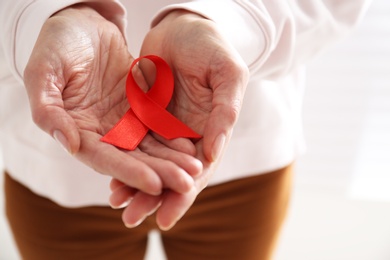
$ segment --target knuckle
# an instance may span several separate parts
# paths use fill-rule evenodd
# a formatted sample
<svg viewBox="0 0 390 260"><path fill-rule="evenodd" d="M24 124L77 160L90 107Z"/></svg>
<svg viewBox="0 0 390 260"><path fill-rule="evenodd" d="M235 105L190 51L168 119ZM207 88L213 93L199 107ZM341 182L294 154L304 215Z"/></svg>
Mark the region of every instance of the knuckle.
<svg viewBox="0 0 390 260"><path fill-rule="evenodd" d="M245 64L243 60L239 59L235 59L234 62L234 64L231 72L238 81L242 83L239 85L246 86L249 76L249 69L247 65Z"/></svg>
<svg viewBox="0 0 390 260"><path fill-rule="evenodd" d="M229 105L225 107L225 115L226 119L230 124L234 124L237 120L238 119L241 108L241 100L238 98L234 99L233 99Z"/></svg>
<svg viewBox="0 0 390 260"><path fill-rule="evenodd" d="M39 126L42 126L47 118L46 113L46 107L39 106L34 108L33 108L31 112L32 116L32 119L35 124Z"/></svg>

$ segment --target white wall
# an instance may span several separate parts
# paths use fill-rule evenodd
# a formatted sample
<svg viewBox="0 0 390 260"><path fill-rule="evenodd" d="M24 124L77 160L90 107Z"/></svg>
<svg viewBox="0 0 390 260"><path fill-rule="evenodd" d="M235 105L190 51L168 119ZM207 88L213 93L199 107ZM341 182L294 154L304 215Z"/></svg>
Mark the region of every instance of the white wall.
<svg viewBox="0 0 390 260"><path fill-rule="evenodd" d="M303 259L316 260L390 260L390 254L390 193L390 2L386 0L376 0L357 30L344 41L319 57L310 64L308 70L308 85L304 107L304 122L309 152L298 161L294 192L290 210L276 258L278 260L299 260ZM2 212L0 212L0 260L12 260L17 258ZM147 259L154 260L163 259L156 234L152 234L153 241ZM0 199L0 206L4 206L2 193Z"/></svg>
<svg viewBox="0 0 390 260"><path fill-rule="evenodd" d="M308 146L308 153L298 161L292 205L276 260L308 259L313 260L390 260L390 80L390 2L386 0L376 0L360 26L347 40L336 46L311 63L308 69L308 85L304 107L304 121Z"/></svg>

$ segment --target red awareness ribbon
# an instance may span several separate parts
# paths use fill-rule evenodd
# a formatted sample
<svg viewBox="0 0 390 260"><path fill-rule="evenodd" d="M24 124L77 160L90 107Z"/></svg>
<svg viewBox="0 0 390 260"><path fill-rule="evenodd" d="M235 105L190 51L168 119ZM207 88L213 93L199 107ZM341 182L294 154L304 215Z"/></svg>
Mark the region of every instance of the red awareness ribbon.
<svg viewBox="0 0 390 260"><path fill-rule="evenodd" d="M167 111L166 108L172 98L174 87L174 80L172 72L168 64L160 57L152 55L136 58L131 65L126 82L126 95L131 107L112 129L101 138L101 141L108 143L127 150L134 150L146 135L149 129L169 140L180 137L193 138L200 138L202 137ZM150 90L146 93L142 91L136 82L133 76L132 69L140 60L145 58L151 60L154 64L156 68L156 78L154 83Z"/></svg>

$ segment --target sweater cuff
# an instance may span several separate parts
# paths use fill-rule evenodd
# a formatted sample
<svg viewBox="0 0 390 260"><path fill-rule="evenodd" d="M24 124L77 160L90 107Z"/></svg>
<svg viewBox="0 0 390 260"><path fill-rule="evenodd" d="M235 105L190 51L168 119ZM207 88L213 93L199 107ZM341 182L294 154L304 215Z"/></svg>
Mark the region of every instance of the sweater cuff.
<svg viewBox="0 0 390 260"><path fill-rule="evenodd" d="M20 16L17 24L14 29L15 30L12 35L14 38L14 48L12 52L14 55L14 64L12 64L17 75L22 80L25 68L31 55L32 51L41 29L46 20L52 15L60 10L72 5L79 3L85 3L92 7L108 20L116 24L125 37L126 17L125 19L126 13L124 8L118 1L98 0L39 0L33 2L24 9Z"/></svg>
<svg viewBox="0 0 390 260"><path fill-rule="evenodd" d="M207 0L205 1L195 1L182 4L177 4L168 6L160 10L154 18L152 22L152 27L159 23L168 13L174 10L183 9L200 15L215 22L221 33L233 46L238 52L246 64L250 69L259 63L262 59L263 54L267 47L266 35L261 25L245 7L239 3L231 1Z"/></svg>

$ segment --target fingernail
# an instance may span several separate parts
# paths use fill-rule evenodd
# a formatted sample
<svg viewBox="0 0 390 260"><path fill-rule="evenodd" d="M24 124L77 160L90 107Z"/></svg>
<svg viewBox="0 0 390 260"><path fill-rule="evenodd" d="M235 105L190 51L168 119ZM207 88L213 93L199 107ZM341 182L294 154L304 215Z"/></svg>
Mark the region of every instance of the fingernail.
<svg viewBox="0 0 390 260"><path fill-rule="evenodd" d="M177 218L177 219L172 221L172 222L167 225L163 225L157 221L157 224L160 230L165 231L167 231L174 227L179 220L181 218Z"/></svg>
<svg viewBox="0 0 390 260"><path fill-rule="evenodd" d="M67 139L63 133L59 130L54 130L53 135L54 138L66 152L71 153L70 145Z"/></svg>
<svg viewBox="0 0 390 260"><path fill-rule="evenodd" d="M215 140L213 145L212 152L211 157L212 155L212 161L216 161L220 155L222 151L225 144L226 138L227 137L223 134L220 134Z"/></svg>
<svg viewBox="0 0 390 260"><path fill-rule="evenodd" d="M152 210L145 214L145 216L139 220L132 224L130 223L125 223L125 226L128 228L133 228L138 226L149 216L156 212L157 209L161 206L161 202L157 204L155 208L152 209Z"/></svg>
<svg viewBox="0 0 390 260"><path fill-rule="evenodd" d="M132 199L133 198L129 198L121 204L117 206L111 204L111 202L109 202L111 207L111 208L115 209L119 209L127 207L130 203Z"/></svg>
<svg viewBox="0 0 390 260"><path fill-rule="evenodd" d="M138 226L145 220L146 216L145 217L140 219L134 223L130 224L132 223L125 223L125 226L128 228L134 228Z"/></svg>
<svg viewBox="0 0 390 260"><path fill-rule="evenodd" d="M175 222L171 223L171 224L167 226L163 226L159 225L160 230L164 231L168 231L169 230L174 226L176 226L174 225L178 222Z"/></svg>
<svg viewBox="0 0 390 260"><path fill-rule="evenodd" d="M155 213L160 206L161 206L162 202L159 202L156 206L156 207L151 210L151 211L147 213L147 216L149 216Z"/></svg>

